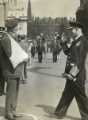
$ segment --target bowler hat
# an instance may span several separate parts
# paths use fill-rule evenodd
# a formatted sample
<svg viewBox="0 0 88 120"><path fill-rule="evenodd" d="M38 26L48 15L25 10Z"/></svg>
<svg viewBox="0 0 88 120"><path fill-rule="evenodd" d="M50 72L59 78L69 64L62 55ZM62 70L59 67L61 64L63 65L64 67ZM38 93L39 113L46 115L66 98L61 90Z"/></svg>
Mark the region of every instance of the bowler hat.
<svg viewBox="0 0 88 120"><path fill-rule="evenodd" d="M63 29L70 30L74 27L68 26L67 27L63 27L65 28Z"/></svg>
<svg viewBox="0 0 88 120"><path fill-rule="evenodd" d="M80 24L80 22L69 21L70 26L73 27L83 28L83 26L84 25Z"/></svg>
<svg viewBox="0 0 88 120"><path fill-rule="evenodd" d="M6 31L6 28L4 27L0 27L0 33L2 31Z"/></svg>
<svg viewBox="0 0 88 120"><path fill-rule="evenodd" d="M56 38L57 40L61 38L59 34L57 34Z"/></svg>

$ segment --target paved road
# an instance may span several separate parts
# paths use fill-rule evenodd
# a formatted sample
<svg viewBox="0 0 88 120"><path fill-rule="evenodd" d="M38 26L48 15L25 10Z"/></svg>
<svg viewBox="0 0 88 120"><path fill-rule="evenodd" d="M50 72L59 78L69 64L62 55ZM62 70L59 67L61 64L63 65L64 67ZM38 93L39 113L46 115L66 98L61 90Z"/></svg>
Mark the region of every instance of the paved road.
<svg viewBox="0 0 88 120"><path fill-rule="evenodd" d="M29 69L28 67L28 77L27 84L23 85L22 83L20 86L20 90L18 102L17 112L19 113L23 113L24 117L18 119L21 120L32 120L31 116L32 117L36 120L58 120L53 114L54 110L58 103L64 87L65 83L65 79L63 79L61 78L61 74L64 70L65 62L66 59L62 52L58 63L53 64L52 62L51 55L47 55L47 63L45 59L42 64L40 64L36 61L38 60L36 58L32 64L32 67ZM80 115L75 101L74 99L68 111L66 118L62 119L65 120L80 120ZM4 96L0 98L0 110L1 116L4 111L4 102L5 98ZM26 118L29 116L30 119Z"/></svg>

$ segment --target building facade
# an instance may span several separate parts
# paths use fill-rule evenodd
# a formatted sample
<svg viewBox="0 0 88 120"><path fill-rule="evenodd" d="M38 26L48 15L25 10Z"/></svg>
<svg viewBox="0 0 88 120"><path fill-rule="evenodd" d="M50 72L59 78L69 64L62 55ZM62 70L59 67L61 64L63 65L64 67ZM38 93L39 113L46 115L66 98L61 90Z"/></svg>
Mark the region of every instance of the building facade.
<svg viewBox="0 0 88 120"><path fill-rule="evenodd" d="M7 18L7 10L8 12L7 7L8 9L7 5L8 1L6 0L0 0L0 27L5 27L5 21Z"/></svg>
<svg viewBox="0 0 88 120"><path fill-rule="evenodd" d="M8 0L8 17L14 17L18 18L23 17L27 17L27 13L28 3L29 0Z"/></svg>
<svg viewBox="0 0 88 120"><path fill-rule="evenodd" d="M30 13L28 13L28 8L30 7L28 7L30 0L8 0L8 19L18 19L19 20L18 25L16 29L17 34L24 35L22 34L27 35L27 31L28 17L29 19L28 15L31 14L31 10L30 8Z"/></svg>

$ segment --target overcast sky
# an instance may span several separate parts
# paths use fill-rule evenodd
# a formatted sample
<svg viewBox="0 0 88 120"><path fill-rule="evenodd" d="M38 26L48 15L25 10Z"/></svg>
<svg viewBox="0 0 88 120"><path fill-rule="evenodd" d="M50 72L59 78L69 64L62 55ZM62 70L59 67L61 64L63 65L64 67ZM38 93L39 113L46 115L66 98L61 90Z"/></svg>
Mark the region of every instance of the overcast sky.
<svg viewBox="0 0 88 120"><path fill-rule="evenodd" d="M75 15L75 11L76 11L79 5L79 1L81 0L31 0L32 13L34 16L38 16L42 17L47 16L57 17L68 16L74 16Z"/></svg>

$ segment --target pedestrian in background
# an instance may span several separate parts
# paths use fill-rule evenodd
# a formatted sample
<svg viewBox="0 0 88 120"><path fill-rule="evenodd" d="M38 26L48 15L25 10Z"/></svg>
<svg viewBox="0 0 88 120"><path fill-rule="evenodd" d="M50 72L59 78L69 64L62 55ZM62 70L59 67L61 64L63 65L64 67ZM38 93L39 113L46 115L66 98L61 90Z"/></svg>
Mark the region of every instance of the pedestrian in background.
<svg viewBox="0 0 88 120"><path fill-rule="evenodd" d="M25 35L21 36L19 36L21 37L17 39L19 39L18 42L19 40L19 44L26 53L28 52L28 45ZM28 61L24 61L24 67L22 77L22 82L24 85L27 81L27 65Z"/></svg>
<svg viewBox="0 0 88 120"><path fill-rule="evenodd" d="M36 52L35 47L34 42L33 44L32 42L31 49L31 56L34 60L35 54L35 50Z"/></svg>
<svg viewBox="0 0 88 120"><path fill-rule="evenodd" d="M43 48L41 40L40 41L37 47L38 57L38 62L41 63L42 63L43 55Z"/></svg>
<svg viewBox="0 0 88 120"><path fill-rule="evenodd" d="M52 51L53 59L53 63L56 63L57 61L58 48L56 38L53 40Z"/></svg>
<svg viewBox="0 0 88 120"><path fill-rule="evenodd" d="M59 34L57 33L56 37L57 47L57 57L59 60L60 51L61 53L62 48L60 42L61 44L61 38Z"/></svg>
<svg viewBox="0 0 88 120"><path fill-rule="evenodd" d="M29 54L28 66L30 69L32 66L32 60L31 49L33 45L32 40L30 40L28 47L28 56Z"/></svg>

